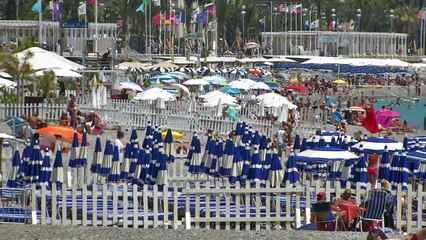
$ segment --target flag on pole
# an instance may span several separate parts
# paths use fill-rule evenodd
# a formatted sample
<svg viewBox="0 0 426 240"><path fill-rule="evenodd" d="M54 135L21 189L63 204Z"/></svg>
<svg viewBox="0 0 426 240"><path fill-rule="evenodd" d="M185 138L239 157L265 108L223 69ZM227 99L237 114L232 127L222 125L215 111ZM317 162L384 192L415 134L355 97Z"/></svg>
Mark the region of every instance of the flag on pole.
<svg viewBox="0 0 426 240"><path fill-rule="evenodd" d="M210 3L205 5L204 6L205 10L209 13L208 14L212 15L215 9L215 7L214 3Z"/></svg>
<svg viewBox="0 0 426 240"><path fill-rule="evenodd" d="M329 28L334 29L336 26L336 21L330 21L329 24Z"/></svg>
<svg viewBox="0 0 426 240"><path fill-rule="evenodd" d="M260 19L259 22L260 25L264 25L265 23L265 17L264 17Z"/></svg>
<svg viewBox="0 0 426 240"><path fill-rule="evenodd" d="M78 14L79 16L84 15L86 15L86 3L81 4L78 8Z"/></svg>
<svg viewBox="0 0 426 240"><path fill-rule="evenodd" d="M290 6L285 6L284 4L280 4L279 7L279 12L282 13L286 13L290 12Z"/></svg>
<svg viewBox="0 0 426 240"><path fill-rule="evenodd" d="M140 5L136 10L136 12L146 13L145 12L145 5L146 4L142 3Z"/></svg>
<svg viewBox="0 0 426 240"><path fill-rule="evenodd" d="M305 20L305 25L306 27L310 27L310 24L308 19Z"/></svg>
<svg viewBox="0 0 426 240"><path fill-rule="evenodd" d="M161 21L161 14L159 13L155 15L152 17L153 22L155 25L159 25Z"/></svg>
<svg viewBox="0 0 426 240"><path fill-rule="evenodd" d="M45 3L44 2L45 8L45 10L49 10L47 11L52 10L53 10L53 1L49 1Z"/></svg>
<svg viewBox="0 0 426 240"><path fill-rule="evenodd" d="M319 20L318 19L310 23L310 29L315 29L319 27Z"/></svg>
<svg viewBox="0 0 426 240"><path fill-rule="evenodd" d="M88 2L86 2L90 5L95 5L95 1L97 0L88 0Z"/></svg>
<svg viewBox="0 0 426 240"><path fill-rule="evenodd" d="M37 12L40 13L42 12L42 0L38 0L33 6L32 9L33 12Z"/></svg>
<svg viewBox="0 0 426 240"><path fill-rule="evenodd" d="M196 22L199 23L207 23L208 21L208 14L207 12L203 12L205 13L198 14L196 18Z"/></svg>

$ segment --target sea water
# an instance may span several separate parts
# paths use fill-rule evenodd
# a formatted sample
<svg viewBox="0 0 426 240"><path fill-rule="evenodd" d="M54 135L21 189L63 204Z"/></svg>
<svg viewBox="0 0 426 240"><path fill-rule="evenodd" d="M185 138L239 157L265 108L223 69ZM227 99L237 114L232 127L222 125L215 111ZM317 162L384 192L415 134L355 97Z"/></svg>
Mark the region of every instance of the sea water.
<svg viewBox="0 0 426 240"><path fill-rule="evenodd" d="M400 114L401 116L400 120L401 124L406 120L409 126L413 126L418 127L423 130L425 129L424 123L426 110L426 99L408 98L397 101L397 99L382 100L378 100L375 105L375 110L378 110L382 108L382 106L388 106Z"/></svg>

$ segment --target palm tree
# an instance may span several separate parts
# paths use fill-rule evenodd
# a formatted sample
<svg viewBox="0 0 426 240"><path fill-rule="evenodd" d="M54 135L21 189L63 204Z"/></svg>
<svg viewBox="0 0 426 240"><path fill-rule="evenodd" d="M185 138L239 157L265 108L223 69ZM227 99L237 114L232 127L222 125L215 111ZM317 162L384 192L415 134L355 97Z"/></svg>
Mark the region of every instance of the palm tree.
<svg viewBox="0 0 426 240"><path fill-rule="evenodd" d="M18 103L22 102L23 98L22 99L23 94L22 87L22 83L26 80L31 80L30 75L34 72L31 65L28 61L35 55L31 51L27 51L21 62L19 60L16 55L9 53L0 53L0 69L2 69L9 74L16 80L17 84L17 101Z"/></svg>
<svg viewBox="0 0 426 240"><path fill-rule="evenodd" d="M56 89L56 77L55 73L51 70L46 70L44 71L43 72L43 76L37 79L38 83L38 88L42 91L42 95L43 97L47 96L50 92Z"/></svg>

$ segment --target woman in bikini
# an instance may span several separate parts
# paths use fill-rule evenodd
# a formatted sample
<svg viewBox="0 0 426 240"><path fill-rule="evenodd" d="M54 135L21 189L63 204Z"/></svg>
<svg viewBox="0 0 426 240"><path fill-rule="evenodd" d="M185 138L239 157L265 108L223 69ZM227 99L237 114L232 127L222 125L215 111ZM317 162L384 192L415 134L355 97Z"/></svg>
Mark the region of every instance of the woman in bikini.
<svg viewBox="0 0 426 240"><path fill-rule="evenodd" d="M375 153L371 154L369 154L368 159L368 165L367 172L368 170L369 181L372 185L372 188L374 188L377 180L379 167L378 169L378 167L379 155Z"/></svg>

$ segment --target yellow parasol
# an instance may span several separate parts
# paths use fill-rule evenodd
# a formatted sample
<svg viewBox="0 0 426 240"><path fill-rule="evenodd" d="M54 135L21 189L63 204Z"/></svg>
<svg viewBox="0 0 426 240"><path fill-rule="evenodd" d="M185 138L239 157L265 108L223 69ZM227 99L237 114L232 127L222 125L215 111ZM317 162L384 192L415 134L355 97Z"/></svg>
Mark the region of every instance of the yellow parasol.
<svg viewBox="0 0 426 240"><path fill-rule="evenodd" d="M173 139L178 139L183 137L183 134L179 132L173 131L172 130L172 135ZM164 139L166 137L167 133L167 131L163 131L162 134L162 138Z"/></svg>
<svg viewBox="0 0 426 240"><path fill-rule="evenodd" d="M346 81L345 81L341 79L336 79L338 80L334 80L333 83L340 84L346 84Z"/></svg>

